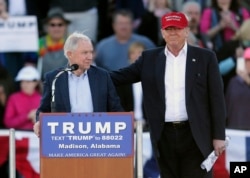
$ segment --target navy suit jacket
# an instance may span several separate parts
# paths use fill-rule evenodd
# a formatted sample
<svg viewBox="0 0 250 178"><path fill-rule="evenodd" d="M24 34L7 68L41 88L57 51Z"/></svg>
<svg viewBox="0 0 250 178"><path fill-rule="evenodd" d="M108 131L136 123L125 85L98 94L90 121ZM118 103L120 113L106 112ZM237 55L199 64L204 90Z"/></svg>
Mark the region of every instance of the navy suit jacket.
<svg viewBox="0 0 250 178"><path fill-rule="evenodd" d="M186 108L191 129L194 139L196 142L204 157L205 157L213 150L212 139L225 139L225 125L226 115L222 80L219 72L217 60L215 55L212 51L188 45L187 54L185 85ZM157 145L162 132L165 120L165 110L167 109L165 103L165 83L164 79L165 73L166 57L164 53L164 47L144 51L141 56L136 62L125 68L111 72L111 77L115 85L129 84L128 83L141 81L143 90L145 118L149 125L151 139L156 156L159 156Z"/></svg>
<svg viewBox="0 0 250 178"><path fill-rule="evenodd" d="M95 66L91 66L87 72L90 86L93 105L93 112L109 112L124 111L120 103L120 100L116 92L116 90L108 73L108 72L102 69ZM59 76L55 84L55 101L56 107L55 105L56 112L71 112L70 100L69 95L68 78L68 74L69 73L65 72ZM52 83L56 75L62 68L49 72L45 75L45 79L44 83L43 94L40 106L38 109L37 116L38 116L40 112L51 112L51 105Z"/></svg>

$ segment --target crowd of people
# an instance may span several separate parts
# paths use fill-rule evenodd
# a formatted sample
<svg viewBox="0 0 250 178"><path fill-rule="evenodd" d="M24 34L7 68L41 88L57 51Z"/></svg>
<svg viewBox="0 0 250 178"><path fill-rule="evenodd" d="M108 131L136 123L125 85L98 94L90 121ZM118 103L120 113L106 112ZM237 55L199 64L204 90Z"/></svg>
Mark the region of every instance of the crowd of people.
<svg viewBox="0 0 250 178"><path fill-rule="evenodd" d="M250 130L250 122L248 105L250 100L250 2L237 0L118 0L114 1L104 0L73 0L69 1L59 0L32 1L22 0L16 1L10 0L0 0L0 23L7 21L10 17L23 16L33 16L37 17L38 40L38 51L0 51L0 129L12 128L32 131L34 123L38 120L39 112L50 112L49 104L51 87L48 83L52 77L56 75L57 68L64 67L74 63L81 64L76 56L82 55L85 60L76 75L71 75L66 81L71 82L72 86L88 88L88 100L85 100L80 91L74 92L72 87L68 87L65 91L69 90L68 103L57 110L63 112L82 112L135 111L135 119L145 120L145 130L151 130L152 145L155 153L154 165L158 164L160 169L154 172L161 172L162 177L170 175L178 177L177 155L165 144L171 139L183 139L188 137L190 141L184 147L189 146L196 150L188 156L196 155L193 163L189 166L198 175L205 174L197 170L195 161L199 162L213 149L220 155L225 135L220 131L224 128ZM92 86L92 70L101 74L98 79L108 90L100 95L110 96L106 102L92 99L97 91L101 86ZM185 132L180 132L181 137L168 136L157 131L161 130L165 133L172 129L168 122L176 122L176 116L180 119L181 127L185 127ZM190 65L195 63L200 65L195 74L188 71L197 69ZM178 59L191 58L191 62L179 63ZM78 86L76 80L80 76L85 83ZM167 150L177 157L170 157L162 150ZM181 24L177 24L172 18L180 18ZM206 125L196 124L201 118ZM204 137L199 137L200 131L204 131ZM174 146L184 146L177 142ZM172 160L175 164L170 163L165 160ZM84 55L77 53L78 48ZM79 109L79 103L85 107ZM181 148L177 154L183 154ZM204 57L203 61L199 60L200 56ZM171 78L178 79L176 83ZM76 93L80 97L73 97ZM158 58L163 60L157 63ZM181 12L185 17L176 12ZM87 103L92 103L90 108ZM189 125L185 126L188 119ZM86 71L89 72L86 79ZM66 87L63 83L61 88ZM223 124L225 117L225 127ZM149 177L154 175L144 175ZM193 74L196 78L192 79ZM191 174L195 173L186 171Z"/></svg>

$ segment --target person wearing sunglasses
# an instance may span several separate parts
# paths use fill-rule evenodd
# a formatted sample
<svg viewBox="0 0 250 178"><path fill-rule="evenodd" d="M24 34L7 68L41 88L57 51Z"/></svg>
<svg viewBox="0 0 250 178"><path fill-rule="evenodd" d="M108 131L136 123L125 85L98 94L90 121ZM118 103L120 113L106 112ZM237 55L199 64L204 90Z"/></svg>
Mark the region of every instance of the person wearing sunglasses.
<svg viewBox="0 0 250 178"><path fill-rule="evenodd" d="M44 23L44 27L46 34L39 39L39 50L38 54L39 56L38 63L37 67L40 72L42 80L43 78L44 74L49 71L57 67L62 66L67 64L67 60L63 52L63 44L64 46L65 39L67 32L67 28L70 23L70 21L66 19L63 15L63 11L62 9L58 7L54 7L49 10L47 17L43 22Z"/></svg>

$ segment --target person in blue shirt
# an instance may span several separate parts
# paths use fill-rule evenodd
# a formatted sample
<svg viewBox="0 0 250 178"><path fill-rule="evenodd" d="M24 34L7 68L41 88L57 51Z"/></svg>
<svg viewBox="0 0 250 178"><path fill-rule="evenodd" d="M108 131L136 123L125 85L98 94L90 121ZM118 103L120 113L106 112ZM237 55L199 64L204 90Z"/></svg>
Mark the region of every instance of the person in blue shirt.
<svg viewBox="0 0 250 178"><path fill-rule="evenodd" d="M127 10L121 9L113 13L113 20L112 25L114 34L100 41L96 46L96 52L95 61L94 61L96 65L103 68L107 70L116 70L120 68L125 67L129 65L128 57L128 50L130 45L135 42L141 42L145 47L147 49L155 47L155 45L150 39L145 36L140 35L133 33L133 16L131 12ZM131 85L125 85L123 86L116 87L119 96L121 100L121 103L125 111L132 111L133 107L131 103L132 98Z"/></svg>

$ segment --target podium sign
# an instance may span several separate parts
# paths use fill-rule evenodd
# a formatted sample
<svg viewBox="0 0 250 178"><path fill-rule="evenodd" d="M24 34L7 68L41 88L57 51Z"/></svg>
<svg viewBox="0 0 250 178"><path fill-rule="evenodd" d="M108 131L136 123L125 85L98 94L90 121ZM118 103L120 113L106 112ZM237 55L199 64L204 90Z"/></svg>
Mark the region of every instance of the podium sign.
<svg viewBox="0 0 250 178"><path fill-rule="evenodd" d="M41 144L43 149L42 152L42 156L47 157L124 157L131 156L133 151L133 125L133 121L131 115L122 115L102 113L98 113L96 114L84 114L46 115L42 116L43 121L41 126L42 134L42 140Z"/></svg>
<svg viewBox="0 0 250 178"><path fill-rule="evenodd" d="M77 178L81 177L96 178L132 178L134 174L134 162L133 158L134 152L134 139L133 116L132 112L119 112L115 113L43 113L40 117L41 136L40 143L41 148L40 151L41 162L40 167L40 178L53 178L57 177L64 178Z"/></svg>

